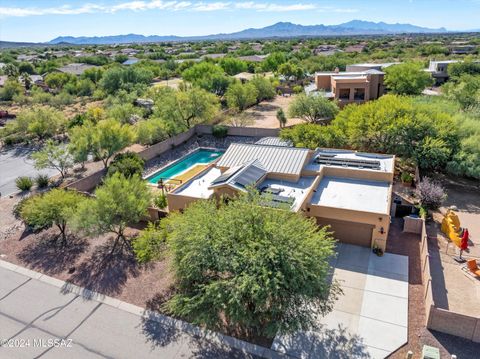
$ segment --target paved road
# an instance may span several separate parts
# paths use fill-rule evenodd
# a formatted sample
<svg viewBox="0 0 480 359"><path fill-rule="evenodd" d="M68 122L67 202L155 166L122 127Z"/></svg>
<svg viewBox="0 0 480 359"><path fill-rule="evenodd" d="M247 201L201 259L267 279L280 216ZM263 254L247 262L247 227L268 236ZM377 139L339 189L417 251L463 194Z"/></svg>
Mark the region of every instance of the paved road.
<svg viewBox="0 0 480 359"><path fill-rule="evenodd" d="M0 340L4 342L0 350L0 358L80 358L84 359L97 358L228 358L259 358L239 350L231 348L211 338L207 339L200 331L190 334L169 323L143 318L139 315L93 300L88 300L81 296L71 293L62 293L60 288L44 281L20 274L0 266ZM53 340L57 340L58 347L52 346Z"/></svg>
<svg viewBox="0 0 480 359"><path fill-rule="evenodd" d="M30 157L34 150L22 147L0 151L0 191L3 197L17 191L15 183L15 179L20 176L27 176L34 177L39 173L46 174L50 176L57 174L57 170L47 169L38 172L34 167L33 161Z"/></svg>

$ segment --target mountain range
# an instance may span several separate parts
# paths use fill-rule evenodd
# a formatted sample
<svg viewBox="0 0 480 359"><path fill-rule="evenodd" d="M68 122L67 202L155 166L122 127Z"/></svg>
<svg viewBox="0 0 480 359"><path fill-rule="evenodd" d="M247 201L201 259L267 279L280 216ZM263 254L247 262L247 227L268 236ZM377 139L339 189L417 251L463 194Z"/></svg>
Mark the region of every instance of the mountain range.
<svg viewBox="0 0 480 359"><path fill-rule="evenodd" d="M444 27L435 29L417 26L409 24L390 24L383 22L374 22L358 20L354 20L337 25L301 25L288 22L280 22L273 25L261 28L251 28L232 33L224 33L201 36L189 36L183 37L172 35L163 36L155 35L147 36L135 34L108 36L82 37L60 36L50 41L49 44L69 43L70 44L109 44L132 43L159 42L186 41L213 40L230 40L253 39L328 36L355 35L373 35L411 33L441 33L448 32Z"/></svg>

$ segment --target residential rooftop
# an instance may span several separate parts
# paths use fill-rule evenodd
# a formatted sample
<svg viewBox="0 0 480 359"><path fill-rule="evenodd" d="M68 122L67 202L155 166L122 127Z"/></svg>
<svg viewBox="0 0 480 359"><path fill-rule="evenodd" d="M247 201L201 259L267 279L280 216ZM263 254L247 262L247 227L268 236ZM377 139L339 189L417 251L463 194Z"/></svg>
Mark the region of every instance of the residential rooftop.
<svg viewBox="0 0 480 359"><path fill-rule="evenodd" d="M384 214L388 214L390 186L389 182L374 181L359 179L334 177L324 176L320 182L311 200L311 204L316 205L359 211L379 213Z"/></svg>

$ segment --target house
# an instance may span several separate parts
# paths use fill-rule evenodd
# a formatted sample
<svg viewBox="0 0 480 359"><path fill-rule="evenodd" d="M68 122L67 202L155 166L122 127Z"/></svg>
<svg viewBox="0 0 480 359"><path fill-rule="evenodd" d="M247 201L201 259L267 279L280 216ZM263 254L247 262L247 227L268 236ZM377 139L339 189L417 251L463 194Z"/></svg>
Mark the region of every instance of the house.
<svg viewBox="0 0 480 359"><path fill-rule="evenodd" d="M140 60L137 58L133 57L129 57L127 60L122 63L122 65L126 65L127 66L135 64L139 62Z"/></svg>
<svg viewBox="0 0 480 359"><path fill-rule="evenodd" d="M460 62L458 61L460 60L444 60L440 61L430 61L429 66L425 71L430 73L434 80L436 85L440 85L444 83L449 79L448 68L449 64L456 63Z"/></svg>
<svg viewBox="0 0 480 359"><path fill-rule="evenodd" d="M220 59L225 57L227 55L223 53L213 53L211 54L206 54L201 56L202 59L208 58L211 59Z"/></svg>
<svg viewBox="0 0 480 359"><path fill-rule="evenodd" d="M341 72L337 69L333 72L317 72L315 75L315 90L323 92L323 95L330 99L337 100L341 106L350 103L362 103L366 101L377 99L384 94L385 89L383 84L384 72L375 69L371 69L364 71L351 71Z"/></svg>
<svg viewBox="0 0 480 359"><path fill-rule="evenodd" d="M247 56L239 56L238 59L241 60L249 62L261 62L268 56L264 55L251 55Z"/></svg>
<svg viewBox="0 0 480 359"><path fill-rule="evenodd" d="M98 68L98 66L80 63L73 63L66 65L57 69L60 72L71 74L78 76L82 75L86 70L93 68Z"/></svg>
<svg viewBox="0 0 480 359"><path fill-rule="evenodd" d="M474 54L478 48L474 45L468 44L468 42L462 41L454 41L456 42L452 42L450 46L448 46L450 53L453 54L459 55Z"/></svg>
<svg viewBox="0 0 480 359"><path fill-rule="evenodd" d="M346 67L346 71L349 72L365 71L372 70L383 71L390 66L400 64L399 62L393 62L389 63L363 63L348 65Z"/></svg>
<svg viewBox="0 0 480 359"><path fill-rule="evenodd" d="M390 210L392 198L392 186L394 171L394 156L364 153L346 150L297 148L278 138L264 138L254 144L232 143L221 157L167 194L170 211L182 210L192 202L203 199L216 198L232 198L251 187L255 188L265 200L264 205L274 207L282 207L315 219L316 223L321 226L329 225L336 238L342 242L369 247L379 247L385 251L390 222Z"/></svg>

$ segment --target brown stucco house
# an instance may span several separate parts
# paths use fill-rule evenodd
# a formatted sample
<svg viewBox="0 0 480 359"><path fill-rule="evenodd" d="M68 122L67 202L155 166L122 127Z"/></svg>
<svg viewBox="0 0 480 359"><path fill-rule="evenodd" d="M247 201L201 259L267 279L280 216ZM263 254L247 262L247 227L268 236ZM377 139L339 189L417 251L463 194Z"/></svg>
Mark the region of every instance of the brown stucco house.
<svg viewBox="0 0 480 359"><path fill-rule="evenodd" d="M169 211L181 210L193 202L201 199L229 197L234 198L238 193L246 191L248 187L253 186L266 198L266 205L276 207L283 205L293 211L315 219L319 226L329 225L338 241L369 247L378 247L385 251L390 222L390 214L394 168L394 156L333 149L318 149L296 148L278 138L265 138L254 144L233 143L220 158L167 194Z"/></svg>
<svg viewBox="0 0 480 359"><path fill-rule="evenodd" d="M337 68L334 72L317 72L315 75L315 90L321 93L330 99L338 101L339 105L342 106L351 103L362 103L371 100L377 99L384 94L385 90L383 82L385 73L377 69L372 69L357 71L350 71L340 72Z"/></svg>

